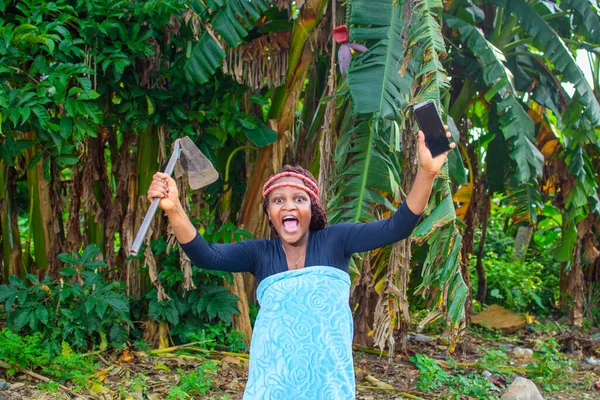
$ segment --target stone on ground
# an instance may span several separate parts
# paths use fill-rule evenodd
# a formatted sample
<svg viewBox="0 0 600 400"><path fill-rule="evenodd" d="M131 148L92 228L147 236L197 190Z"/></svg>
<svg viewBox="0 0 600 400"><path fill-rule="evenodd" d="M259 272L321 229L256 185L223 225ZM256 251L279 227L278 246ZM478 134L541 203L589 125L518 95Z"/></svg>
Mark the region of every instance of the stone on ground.
<svg viewBox="0 0 600 400"><path fill-rule="evenodd" d="M545 400L541 394L534 383L527 379L521 377L517 377L509 387L506 392L501 398L501 400Z"/></svg>

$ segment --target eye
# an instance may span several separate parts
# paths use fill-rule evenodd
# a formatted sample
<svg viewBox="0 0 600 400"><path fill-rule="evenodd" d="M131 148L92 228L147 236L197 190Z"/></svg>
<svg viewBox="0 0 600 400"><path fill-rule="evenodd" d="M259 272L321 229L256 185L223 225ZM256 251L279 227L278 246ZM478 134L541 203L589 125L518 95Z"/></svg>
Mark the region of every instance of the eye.
<svg viewBox="0 0 600 400"><path fill-rule="evenodd" d="M298 196L296 199L297 202L302 202L306 200L307 199L301 196Z"/></svg>
<svg viewBox="0 0 600 400"><path fill-rule="evenodd" d="M284 200L280 197L278 197L272 200L274 201L272 202L277 203L282 203L283 201Z"/></svg>

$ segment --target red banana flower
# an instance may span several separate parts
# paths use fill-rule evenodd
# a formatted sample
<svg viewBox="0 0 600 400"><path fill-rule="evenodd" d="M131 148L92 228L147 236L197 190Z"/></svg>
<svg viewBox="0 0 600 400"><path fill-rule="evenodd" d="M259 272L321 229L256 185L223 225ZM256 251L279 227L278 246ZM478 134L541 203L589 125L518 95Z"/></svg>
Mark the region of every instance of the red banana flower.
<svg viewBox="0 0 600 400"><path fill-rule="evenodd" d="M338 52L338 64L342 75L346 75L350 63L353 51L356 51L362 53L368 51L366 47L360 44L356 43L348 43L349 37L349 32L347 27L345 24L334 28L333 33L333 37L336 42L340 44Z"/></svg>

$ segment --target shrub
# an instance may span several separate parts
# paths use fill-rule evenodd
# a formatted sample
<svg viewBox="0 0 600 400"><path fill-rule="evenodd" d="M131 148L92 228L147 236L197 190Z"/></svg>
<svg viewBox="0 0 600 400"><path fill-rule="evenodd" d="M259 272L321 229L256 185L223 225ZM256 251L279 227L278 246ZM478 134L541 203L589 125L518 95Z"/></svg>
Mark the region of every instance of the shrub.
<svg viewBox="0 0 600 400"><path fill-rule="evenodd" d="M51 355L58 354L62 351L61 343L64 341L75 348L85 350L95 343L104 348L109 344L120 348L128 339L127 326L131 326L129 303L123 283L104 281L105 262L93 259L99 252L98 246L91 245L79 253L60 253L59 258L68 265L58 272L64 277L53 281L47 275L42 282L34 275L28 274L25 281L16 276L9 276L10 285L0 285L0 300L8 314L7 326L14 332L30 335L39 332L43 339L40 345L46 349Z"/></svg>

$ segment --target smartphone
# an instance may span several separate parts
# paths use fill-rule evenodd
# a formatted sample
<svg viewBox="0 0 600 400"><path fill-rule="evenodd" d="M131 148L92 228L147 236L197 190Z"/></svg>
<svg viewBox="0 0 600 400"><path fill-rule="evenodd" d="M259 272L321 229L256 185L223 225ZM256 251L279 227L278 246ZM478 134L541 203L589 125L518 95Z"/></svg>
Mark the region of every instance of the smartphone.
<svg viewBox="0 0 600 400"><path fill-rule="evenodd" d="M413 111L420 129L424 134L426 144L430 151L433 157L435 157L451 149L449 140L446 136L446 130L445 130L435 104L432 100L417 104L413 107Z"/></svg>

